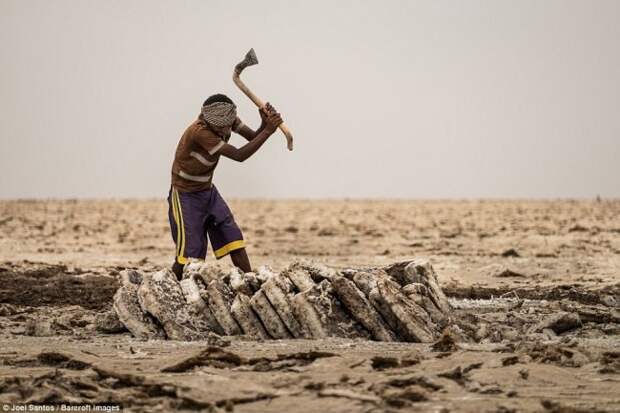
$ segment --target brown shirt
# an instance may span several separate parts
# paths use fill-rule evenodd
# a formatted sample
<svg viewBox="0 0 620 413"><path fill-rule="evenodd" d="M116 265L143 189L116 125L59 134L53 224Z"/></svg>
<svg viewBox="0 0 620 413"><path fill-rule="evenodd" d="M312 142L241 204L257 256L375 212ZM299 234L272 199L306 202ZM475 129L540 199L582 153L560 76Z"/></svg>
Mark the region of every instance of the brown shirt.
<svg viewBox="0 0 620 413"><path fill-rule="evenodd" d="M228 141L228 137L224 139L216 134L208 128L205 122L200 118L188 127L182 136L177 147L174 160L172 167L172 185L178 190L182 192L193 192L205 190L211 188L213 173L219 160L219 149ZM238 131L243 124L238 117L233 125L233 130Z"/></svg>

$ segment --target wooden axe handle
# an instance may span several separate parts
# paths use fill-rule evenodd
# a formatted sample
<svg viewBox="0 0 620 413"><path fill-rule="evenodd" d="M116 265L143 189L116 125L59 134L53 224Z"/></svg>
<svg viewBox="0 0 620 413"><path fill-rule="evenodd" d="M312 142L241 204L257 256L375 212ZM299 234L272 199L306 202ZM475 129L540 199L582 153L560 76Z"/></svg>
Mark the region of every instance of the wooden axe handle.
<svg viewBox="0 0 620 413"><path fill-rule="evenodd" d="M259 109L264 107L265 103L248 88L243 82L240 78L239 74L235 71L233 74L233 80L234 82L244 94L248 96L252 101ZM287 142L287 147L291 152L293 149L293 138L292 134L283 121L279 126L279 128L284 134L286 138Z"/></svg>

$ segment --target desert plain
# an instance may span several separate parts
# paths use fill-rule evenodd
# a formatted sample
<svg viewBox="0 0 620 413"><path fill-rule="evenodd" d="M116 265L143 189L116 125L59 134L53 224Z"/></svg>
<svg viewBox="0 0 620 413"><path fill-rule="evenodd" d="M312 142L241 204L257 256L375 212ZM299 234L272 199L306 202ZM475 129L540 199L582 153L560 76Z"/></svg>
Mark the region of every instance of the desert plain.
<svg viewBox="0 0 620 413"><path fill-rule="evenodd" d="M278 272L300 259L340 269L374 267L417 258L429 259L452 306L453 329L431 344L340 339L253 340L243 336L211 336L204 341L138 340L128 332L104 333L95 325L97 317L110 310L121 272L127 268L149 273L171 265L174 249L168 226L166 200L21 200L0 202L0 405L29 404L119 405L126 411L347 412L425 411L432 412L620 412L620 200L480 200L426 201L386 200L233 200L229 203L244 233L253 266L268 265ZM215 262L210 249L207 263Z"/></svg>

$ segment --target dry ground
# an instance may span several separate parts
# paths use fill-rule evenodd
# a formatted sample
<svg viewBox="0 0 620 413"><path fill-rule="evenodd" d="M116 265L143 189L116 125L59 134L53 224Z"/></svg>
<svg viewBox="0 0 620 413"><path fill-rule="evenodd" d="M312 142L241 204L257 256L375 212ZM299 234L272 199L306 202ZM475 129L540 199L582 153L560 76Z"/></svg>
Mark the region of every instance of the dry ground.
<svg viewBox="0 0 620 413"><path fill-rule="evenodd" d="M253 342L237 338L207 342L139 342L127 334L107 335L94 331L93 317L110 306L120 269L129 267L150 270L171 264L173 247L169 232L165 201L7 201L0 204L0 402L118 402L130 410L227 410L255 412L408 411L537 411L566 412L620 411L620 334L618 307L620 296L620 201L234 201L230 204L247 239L254 266L268 264L278 271L299 257L339 267L385 264L413 257L428 257L437 271L442 286L451 297L468 339L433 348L423 344L398 344L338 340ZM532 333L534 324L562 311L580 315L581 325L557 336L551 331ZM161 372L166 367L201 352L199 364L181 372Z"/></svg>

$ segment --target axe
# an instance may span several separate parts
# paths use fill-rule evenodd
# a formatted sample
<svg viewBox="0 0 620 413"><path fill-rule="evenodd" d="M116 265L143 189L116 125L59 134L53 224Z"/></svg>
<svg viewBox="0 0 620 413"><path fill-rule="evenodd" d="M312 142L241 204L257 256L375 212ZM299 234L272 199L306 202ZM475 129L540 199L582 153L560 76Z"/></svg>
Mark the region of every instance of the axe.
<svg viewBox="0 0 620 413"><path fill-rule="evenodd" d="M258 60L253 48L248 51L243 60L234 67L233 80L243 93L249 97L260 110L266 104L246 86L240 78L240 75L246 67L258 64ZM286 137L288 150L293 151L293 137L287 126L282 122L279 127Z"/></svg>

